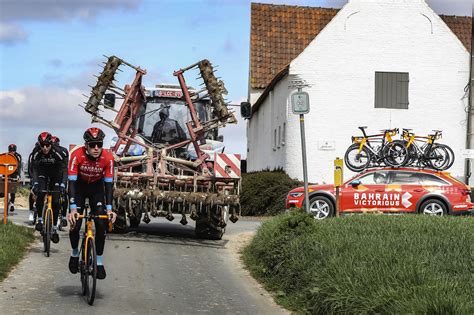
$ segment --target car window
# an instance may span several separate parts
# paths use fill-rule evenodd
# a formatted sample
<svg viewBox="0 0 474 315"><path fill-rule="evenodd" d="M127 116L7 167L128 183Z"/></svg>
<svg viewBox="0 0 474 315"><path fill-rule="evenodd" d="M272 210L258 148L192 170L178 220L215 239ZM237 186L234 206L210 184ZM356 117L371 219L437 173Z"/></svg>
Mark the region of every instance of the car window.
<svg viewBox="0 0 474 315"><path fill-rule="evenodd" d="M430 174L420 174L420 177L423 185L431 186L435 186L450 185L446 181L434 175Z"/></svg>
<svg viewBox="0 0 474 315"><path fill-rule="evenodd" d="M362 185L382 185L387 183L388 177L388 172L384 171L380 171L378 172L372 172L358 178Z"/></svg>
<svg viewBox="0 0 474 315"><path fill-rule="evenodd" d="M391 184L408 185L406 184L421 185L421 180L420 175L419 173L411 172L392 172L392 175Z"/></svg>

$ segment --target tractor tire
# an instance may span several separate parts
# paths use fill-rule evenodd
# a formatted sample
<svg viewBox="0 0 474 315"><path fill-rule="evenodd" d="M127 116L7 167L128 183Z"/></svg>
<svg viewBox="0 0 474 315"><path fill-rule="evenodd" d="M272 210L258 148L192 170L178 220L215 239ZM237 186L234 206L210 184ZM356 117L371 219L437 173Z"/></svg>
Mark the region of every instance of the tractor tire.
<svg viewBox="0 0 474 315"><path fill-rule="evenodd" d="M225 228L218 225L220 219L220 215L216 212L220 211L220 206L213 206L211 212L211 216L210 221L206 213L201 214L196 221L195 232L196 237L203 239L214 240L221 240L225 232ZM224 221L227 223L229 215L227 207L224 207Z"/></svg>
<svg viewBox="0 0 474 315"><path fill-rule="evenodd" d="M130 227L133 228L137 228L139 225L141 221L143 211L142 210L140 206L139 206L134 209L134 216L129 218L130 220Z"/></svg>
<svg viewBox="0 0 474 315"><path fill-rule="evenodd" d="M126 212L124 208L123 207L119 207L117 211L117 217L115 223L114 222L113 232L119 234L127 233L128 232L128 228L126 220Z"/></svg>

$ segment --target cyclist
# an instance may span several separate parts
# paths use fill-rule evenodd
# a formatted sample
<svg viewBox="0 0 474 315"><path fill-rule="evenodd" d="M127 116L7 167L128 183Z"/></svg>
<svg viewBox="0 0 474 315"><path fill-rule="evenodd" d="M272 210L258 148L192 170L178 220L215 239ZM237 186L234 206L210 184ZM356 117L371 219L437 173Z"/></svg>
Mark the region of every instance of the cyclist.
<svg viewBox="0 0 474 315"><path fill-rule="evenodd" d="M70 208L69 220L70 226L75 228L70 230L70 239L72 252L69 263L69 271L74 274L78 272L79 251L78 249L82 219L77 220L78 213L82 214L84 209L85 199L88 198L91 209L97 215L107 213L112 223L115 221L116 216L112 209L114 160L113 155L108 151L103 149L103 142L105 135L101 129L97 128L88 128L83 135L85 145L72 152L70 159L68 170L69 186ZM104 249L106 230L106 221L97 219L95 222L96 233L97 273L97 279L105 279L106 275L102 257ZM105 210L103 206L105 201Z"/></svg>
<svg viewBox="0 0 474 315"><path fill-rule="evenodd" d="M60 223L63 227L67 227L67 218L66 220L68 205L68 200L67 193L65 193L64 196L63 201L61 204L62 207L61 212L61 218L58 222L58 227ZM51 141L52 139L52 143L65 158L68 162L69 154L68 150L64 147L60 145L60 141L59 137L55 136L52 136Z"/></svg>
<svg viewBox="0 0 474 315"><path fill-rule="evenodd" d="M42 214L45 194L44 190L48 189L55 191L65 191L65 184L67 180L67 160L52 144L50 132L42 132L38 137L38 143L31 154L31 172L33 184L32 188L32 192L37 196L36 201L36 209L38 220L35 227L37 231L42 232L43 227ZM59 237L56 225L59 213L59 192L52 193L53 229L52 242L59 243ZM49 187L46 186L49 181Z"/></svg>
<svg viewBox="0 0 474 315"><path fill-rule="evenodd" d="M22 159L21 155L17 152L17 146L14 144L10 144L8 147L8 152L14 155L15 155L16 158L18 162L18 166L16 171L11 175L10 176L11 179L19 180L22 167ZM10 193L9 196L9 203L8 208L10 212L14 212L15 193Z"/></svg>

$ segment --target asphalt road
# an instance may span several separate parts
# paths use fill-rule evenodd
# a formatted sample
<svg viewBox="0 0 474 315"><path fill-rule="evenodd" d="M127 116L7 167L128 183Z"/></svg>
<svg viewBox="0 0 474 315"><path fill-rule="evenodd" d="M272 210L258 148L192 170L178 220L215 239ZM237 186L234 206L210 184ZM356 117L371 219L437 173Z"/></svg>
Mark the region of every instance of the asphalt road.
<svg viewBox="0 0 474 315"><path fill-rule="evenodd" d="M222 241L199 240L194 238L194 227L191 220L189 225L183 226L177 222L169 223L163 218L154 218L151 223L125 235L112 234L107 236L104 259L107 275L106 280L98 280L96 299L92 307L87 304L81 294L79 275L70 274L67 266L70 253L70 247L67 230L60 233L60 242L52 245L51 257L45 257L42 251L42 243L37 240L26 257L0 285L0 309L2 314L62 314L66 313L109 314L276 314L288 313L275 304L272 299L248 274L242 267L235 249L244 236L253 231L261 224L258 220L245 219L229 225ZM17 209L11 218L15 223L26 224L27 211Z"/></svg>

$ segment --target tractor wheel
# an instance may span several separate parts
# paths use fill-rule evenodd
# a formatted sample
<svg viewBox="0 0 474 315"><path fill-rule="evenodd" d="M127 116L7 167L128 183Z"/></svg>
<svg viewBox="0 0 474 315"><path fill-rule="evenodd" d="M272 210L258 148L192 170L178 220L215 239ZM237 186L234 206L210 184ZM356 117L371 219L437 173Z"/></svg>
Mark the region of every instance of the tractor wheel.
<svg viewBox="0 0 474 315"><path fill-rule="evenodd" d="M113 232L121 234L122 233L126 233L128 230L126 216L126 212L124 207L118 207L116 220L114 224Z"/></svg>
<svg viewBox="0 0 474 315"><path fill-rule="evenodd" d="M208 213L200 213L198 218L196 221L195 233L197 237L203 239L216 240L220 240L225 232L225 226L220 225L221 219L222 214L223 216L223 220L226 225L229 217L229 211L227 207L217 206L208 207L211 211L210 221L207 214Z"/></svg>

